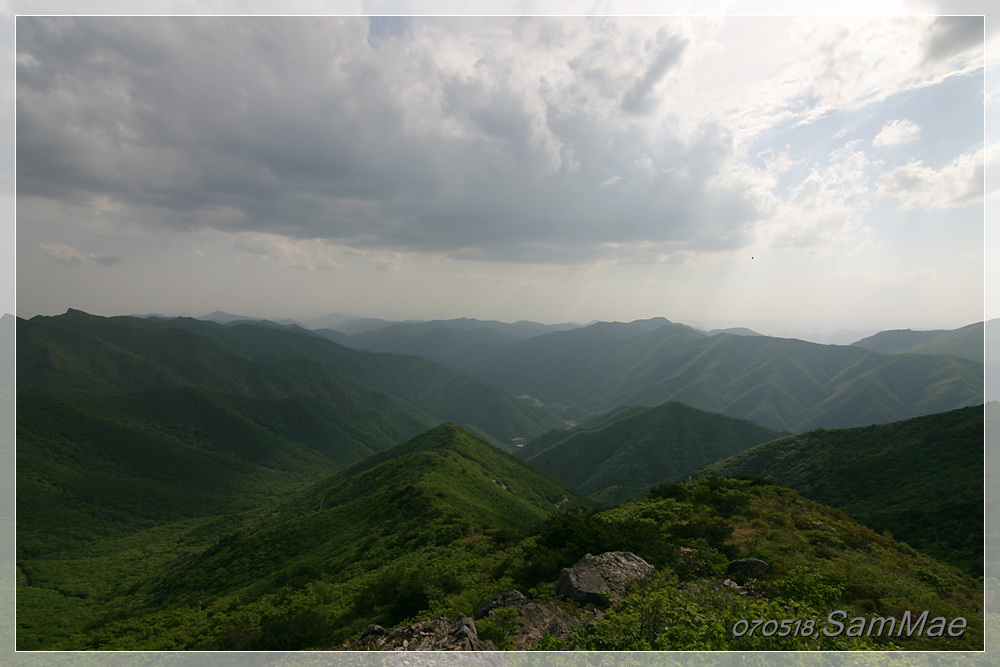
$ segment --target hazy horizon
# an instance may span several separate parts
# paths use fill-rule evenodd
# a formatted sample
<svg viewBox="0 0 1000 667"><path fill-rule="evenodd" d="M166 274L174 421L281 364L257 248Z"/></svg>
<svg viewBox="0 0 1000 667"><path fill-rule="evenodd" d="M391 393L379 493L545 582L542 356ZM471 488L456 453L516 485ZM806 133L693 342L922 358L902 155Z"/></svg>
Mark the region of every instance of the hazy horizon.
<svg viewBox="0 0 1000 667"><path fill-rule="evenodd" d="M177 317L205 318L216 313L276 322L291 321L310 329L325 328L337 329L339 324L321 324L317 321L334 316L343 316L341 324L356 319L372 319L390 322L425 322L470 319L482 321L496 321L507 324L524 321L547 325L573 324L581 328L599 322L629 322L661 318L708 332L723 329L747 328L764 335L785 338L798 338L815 342L835 344L847 344L881 331L908 329L916 331L958 329L984 320L945 326L867 326L862 323L851 326L842 326L834 322L799 320L768 321L718 320L698 320L690 318L677 318L662 314L628 320L592 318L584 321L552 321L523 318L511 319L483 316L455 315L444 315L409 318L351 313L316 311L301 311L296 314L234 312L223 309L215 309L208 312L194 311L101 313L86 311L98 316ZM40 313L37 315L50 316L64 314L66 310L56 313Z"/></svg>
<svg viewBox="0 0 1000 667"><path fill-rule="evenodd" d="M22 16L17 19L17 315L58 314L70 307L101 315L234 313L277 320L339 313L392 320L469 318L556 323L664 318L709 328L742 326L772 335L903 329L954 329L984 319L984 171L994 146L983 131L985 108L998 98L984 77L994 52L979 17L567 17L91 18Z"/></svg>

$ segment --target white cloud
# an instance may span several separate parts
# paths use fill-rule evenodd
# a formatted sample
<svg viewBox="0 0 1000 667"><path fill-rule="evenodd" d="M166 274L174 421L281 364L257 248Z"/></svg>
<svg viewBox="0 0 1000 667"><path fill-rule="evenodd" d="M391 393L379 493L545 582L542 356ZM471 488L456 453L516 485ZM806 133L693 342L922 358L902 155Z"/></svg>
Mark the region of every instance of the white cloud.
<svg viewBox="0 0 1000 667"><path fill-rule="evenodd" d="M233 248L245 257L279 263L289 268L316 270L339 268L337 249L323 239L296 239L280 235L255 232L245 232L234 236Z"/></svg>
<svg viewBox="0 0 1000 667"><path fill-rule="evenodd" d="M846 245L854 249L868 242L863 217L867 209L868 179L865 172L869 163L863 151L859 150L859 141L855 140L829 155L826 164L815 164L803 180L790 188L788 199L781 199L766 191L768 216L758 227L760 244L766 247L779 248L788 247L806 249L822 253L841 252ZM780 170L787 168L787 161L779 159L771 164L771 169ZM761 174L766 184L774 178L773 174Z"/></svg>
<svg viewBox="0 0 1000 667"><path fill-rule="evenodd" d="M907 119L893 120L885 125L873 141L873 146L878 147L886 147L909 143L916 141L919 137L921 129L919 125Z"/></svg>
<svg viewBox="0 0 1000 667"><path fill-rule="evenodd" d="M877 182L877 193L882 196L896 198L905 210L934 210L962 208L983 202L984 186L984 149L972 154L964 154L937 171L917 160L881 176Z"/></svg>
<svg viewBox="0 0 1000 667"><path fill-rule="evenodd" d="M111 266L119 263L123 260L120 257L108 255L82 252L71 246L63 244L49 244L43 243L38 245L44 253L58 263L70 266L88 263L95 263L102 266Z"/></svg>

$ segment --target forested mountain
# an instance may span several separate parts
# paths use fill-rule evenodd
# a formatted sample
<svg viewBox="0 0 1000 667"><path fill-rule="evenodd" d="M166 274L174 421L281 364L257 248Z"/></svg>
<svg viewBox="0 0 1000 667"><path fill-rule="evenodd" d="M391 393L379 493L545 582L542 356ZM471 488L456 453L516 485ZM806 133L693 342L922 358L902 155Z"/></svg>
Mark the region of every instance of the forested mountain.
<svg viewBox="0 0 1000 667"><path fill-rule="evenodd" d="M645 497L600 510L545 469L603 502L638 497L653 485L738 451L774 451L771 462L785 462L781 442L830 443L839 451L816 458L842 482L831 499L873 524L884 515L892 535L919 511L953 519L926 548L970 571L969 536L955 515L975 500L975 408L926 421L781 438L773 429L673 402L646 407L624 400L596 417L569 432L553 414L462 371L417 357L352 350L294 325L98 317L72 310L62 316L18 320L17 643L21 650L255 650L358 649L374 623L403 632L422 619L471 617L486 601L524 596L531 614L516 606L461 622L500 648L627 650L880 648L974 650L983 647L982 584L971 576L856 523L844 514L756 477L710 478L653 487ZM880 353L754 336L708 335L662 319L545 334L494 349L508 351L528 345L538 369L517 371L598 404L627 385L635 396L680 378L705 397L725 398L742 386L741 405L790 418L825 387L854 388L853 400L836 404L868 419L882 404L865 400L895 392L923 406L962 394L970 362L946 356ZM740 618L822 619L831 608L859 615L897 618L910 609L969 620L963 637L735 637L731 629ZM603 601L601 611L557 595L552 581L586 555L620 551L643 558L656 571ZM751 578L733 574L735 558L766 560L767 568ZM520 451L541 471L495 445L539 435ZM557 625L532 625L531 618L561 619ZM963 492L944 499L947 486L965 485ZM868 466L855 477L849 456Z"/></svg>
<svg viewBox="0 0 1000 667"><path fill-rule="evenodd" d="M945 355L883 354L857 347L821 345L793 339L723 334L712 336L662 319L625 323L601 323L571 331L551 333L508 345L474 370L488 380L517 395L530 395L566 418L575 419L627 405L653 405L676 400L701 409L752 420L767 427L798 432L820 427L837 428L884 423L983 402L983 366L974 362Z"/></svg>
<svg viewBox="0 0 1000 667"><path fill-rule="evenodd" d="M877 531L889 531L895 538L979 577L983 570L983 405L883 425L841 430L817 430L763 444L706 467L701 474L724 476L747 474L768 478L811 499L837 508Z"/></svg>
<svg viewBox="0 0 1000 667"><path fill-rule="evenodd" d="M457 332L479 332L488 331L498 335L498 340L509 341L526 339L547 333L576 329L581 325L570 323L548 325L524 320L511 323L507 323L494 320L480 320L472 318L457 318L445 320L436 320L421 322L409 322L387 323L384 327L351 334L351 338L363 349L372 349L376 346L388 344L392 341L423 336L431 332L443 330ZM345 323L344 328L350 330L350 323Z"/></svg>
<svg viewBox="0 0 1000 667"><path fill-rule="evenodd" d="M333 409L329 404L305 395L276 399L228 394L190 386L111 396L97 396L24 391L19 394L17 417L19 552L27 558L71 552L88 542L183 519L260 508L334 471L429 428L433 422L419 414L372 409Z"/></svg>
<svg viewBox="0 0 1000 667"><path fill-rule="evenodd" d="M467 425L502 443L517 437L529 438L562 425L562 421L547 411L489 385L469 373L414 357L360 352L343 347L308 332L246 324L228 326L187 318L157 321L125 317L104 318L73 311L57 317L38 317L19 322L18 369L23 381L18 388L113 394L167 387L194 386L268 398L306 395L340 405L345 401L376 401L378 408L419 412L432 419Z"/></svg>
<svg viewBox="0 0 1000 667"><path fill-rule="evenodd" d="M321 335L349 347L371 351L414 355L465 369L474 368L485 358L492 356L501 347L515 342L547 333L578 328L576 324L565 324L547 325L526 321L507 323L466 318L417 322L388 323L384 326L360 331L350 335L328 329L316 331ZM354 329L351 323L344 323L342 331L350 331Z"/></svg>
<svg viewBox="0 0 1000 667"><path fill-rule="evenodd" d="M954 330L939 330L927 331L899 330L883 331L853 343L854 346L891 354L906 353L951 355L980 363L984 361L984 323L979 322Z"/></svg>
<svg viewBox="0 0 1000 667"><path fill-rule="evenodd" d="M699 410L674 401L652 408L637 406L624 409L586 426L545 434L517 451L517 455L581 493L602 501L620 501L641 496L652 486L693 472L706 465L759 444L781 437L784 433L753 423Z"/></svg>

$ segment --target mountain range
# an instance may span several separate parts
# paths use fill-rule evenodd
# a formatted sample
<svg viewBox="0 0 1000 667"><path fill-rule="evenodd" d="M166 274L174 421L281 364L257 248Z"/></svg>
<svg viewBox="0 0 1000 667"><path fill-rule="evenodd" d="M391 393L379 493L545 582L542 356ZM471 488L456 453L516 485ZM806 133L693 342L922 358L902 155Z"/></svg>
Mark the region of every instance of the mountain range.
<svg viewBox="0 0 1000 667"><path fill-rule="evenodd" d="M656 405L670 400L738 418L750 419L770 428L799 432L818 427L837 428L883 423L983 403L983 365L948 355L915 354L884 354L857 347L822 345L791 339L723 334L713 336L661 319L624 323L600 323L566 332L548 334L505 346L471 370L498 386L517 395L529 395L569 420L629 405Z"/></svg>
<svg viewBox="0 0 1000 667"><path fill-rule="evenodd" d="M983 644L982 558L975 553L975 503L982 500L982 407L975 408L976 363L950 354L818 345L757 335L709 334L661 319L593 325L518 337L470 322L454 329L439 321L385 333L383 340L417 339L446 352L448 338L483 375L412 355L353 349L291 322L93 316L73 309L62 316L17 320L17 643L20 650L258 650L357 649L373 625L401 629L432 619L479 616L471 626L500 648L609 650L860 649L975 650ZM830 608L886 617L917 609L969 619L963 638L735 638L730 630L739 618L822 618ZM587 554L627 551L647 561L656 572L606 602L602 611L556 596L552 582ZM546 630L533 626L521 606L480 616L476 609L513 591L530 601L532 613L563 620ZM785 429L660 395L668 389L797 426ZM767 562L767 572L749 580L732 574L733 562L747 557ZM810 421L861 422L864 428L815 428Z"/></svg>
<svg viewBox="0 0 1000 667"><path fill-rule="evenodd" d="M270 399L306 395L337 405L369 404L382 409L410 411L431 419L464 424L499 442L531 437L564 424L549 412L491 386L472 374L414 357L364 353L345 348L303 330L245 324L229 326L187 318L159 321L125 317L102 318L71 310L66 315L19 320L19 389L116 394L158 388L193 386Z"/></svg>

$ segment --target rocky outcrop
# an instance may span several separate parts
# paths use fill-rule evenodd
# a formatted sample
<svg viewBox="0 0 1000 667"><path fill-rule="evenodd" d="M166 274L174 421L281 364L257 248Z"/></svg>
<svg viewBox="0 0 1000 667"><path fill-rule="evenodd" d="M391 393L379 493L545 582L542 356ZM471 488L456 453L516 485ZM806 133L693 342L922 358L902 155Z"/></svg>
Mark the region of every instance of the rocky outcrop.
<svg viewBox="0 0 1000 667"><path fill-rule="evenodd" d="M443 616L433 619L429 619L388 631L377 625L369 625L356 644L359 649L380 650L449 651L493 651L497 650L493 642L479 639L474 620L461 614L454 622Z"/></svg>
<svg viewBox="0 0 1000 667"><path fill-rule="evenodd" d="M649 576L656 569L640 557L630 552L607 552L596 556L587 554L571 568L563 568L555 585L555 593L569 598L579 603L603 607L610 603L613 599L624 593L626 584L631 581Z"/></svg>
<svg viewBox="0 0 1000 667"><path fill-rule="evenodd" d="M542 637L546 635L564 640L569 639L572 630L580 625L579 621L557 605L527 598L518 591L506 591L493 599L482 604L475 612L475 620L491 616L500 608L513 607L517 610L517 618L520 625L520 631L507 637L512 641L511 650L525 650L534 647Z"/></svg>
<svg viewBox="0 0 1000 667"><path fill-rule="evenodd" d="M479 606L474 613L474 619L477 620L492 614L493 610L498 608L523 605L529 602L529 599L517 590L513 590L503 592L495 598L484 603Z"/></svg>

